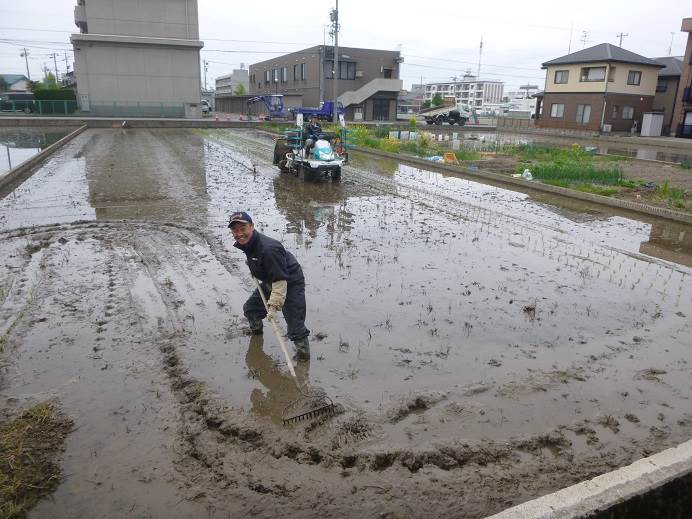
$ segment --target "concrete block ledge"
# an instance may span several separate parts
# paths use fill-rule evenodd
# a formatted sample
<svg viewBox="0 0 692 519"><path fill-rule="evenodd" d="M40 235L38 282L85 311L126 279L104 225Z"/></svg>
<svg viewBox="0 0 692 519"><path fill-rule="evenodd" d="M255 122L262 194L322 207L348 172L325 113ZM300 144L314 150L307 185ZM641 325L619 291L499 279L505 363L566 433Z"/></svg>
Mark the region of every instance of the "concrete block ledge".
<svg viewBox="0 0 692 519"><path fill-rule="evenodd" d="M504 184L520 187L524 190L531 190L544 192L616 208L663 218L683 223L692 224L692 213L688 213L660 207L583 192L561 187L526 180L488 171L471 171L464 167L434 162L407 155L390 153L366 148L349 149L350 152L368 154L393 159L429 170L461 174Z"/></svg>
<svg viewBox="0 0 692 519"><path fill-rule="evenodd" d="M630 465L511 508L489 517L488 519L571 519L578 518L613 519L626 517L630 519L662 517L677 518L691 517L692 511L692 439L678 446L637 461Z"/></svg>
<svg viewBox="0 0 692 519"><path fill-rule="evenodd" d="M80 127L46 148L36 155L28 159L9 171L9 172L0 178L0 198L4 197L32 175L33 173L32 169L43 161L53 153L87 129L85 124Z"/></svg>

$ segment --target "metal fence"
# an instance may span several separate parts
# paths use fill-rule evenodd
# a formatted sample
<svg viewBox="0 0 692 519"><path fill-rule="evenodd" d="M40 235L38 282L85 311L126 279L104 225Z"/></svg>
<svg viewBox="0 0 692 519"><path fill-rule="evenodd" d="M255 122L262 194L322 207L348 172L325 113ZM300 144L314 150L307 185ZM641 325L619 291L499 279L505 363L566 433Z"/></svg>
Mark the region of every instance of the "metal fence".
<svg viewBox="0 0 692 519"><path fill-rule="evenodd" d="M92 102L87 110L81 110L77 101L57 100L2 100L0 104L0 111L52 116L71 115L106 117L146 117L179 118L186 116L185 105L180 103L134 102L123 102L119 101L109 102Z"/></svg>
<svg viewBox="0 0 692 519"><path fill-rule="evenodd" d="M7 112L22 112L28 114L35 113L43 115L66 115L71 114L79 109L77 101L71 100L4 100L0 102L0 111Z"/></svg>

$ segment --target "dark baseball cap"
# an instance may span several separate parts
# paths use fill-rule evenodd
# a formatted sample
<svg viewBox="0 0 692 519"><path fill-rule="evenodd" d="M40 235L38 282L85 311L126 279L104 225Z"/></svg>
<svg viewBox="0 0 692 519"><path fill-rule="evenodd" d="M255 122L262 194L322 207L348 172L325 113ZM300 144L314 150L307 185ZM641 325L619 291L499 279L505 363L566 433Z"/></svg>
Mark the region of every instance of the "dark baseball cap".
<svg viewBox="0 0 692 519"><path fill-rule="evenodd" d="M252 224L253 222L252 217L246 212L241 211L237 212L233 212L229 219L228 227L231 228L233 223L247 223Z"/></svg>

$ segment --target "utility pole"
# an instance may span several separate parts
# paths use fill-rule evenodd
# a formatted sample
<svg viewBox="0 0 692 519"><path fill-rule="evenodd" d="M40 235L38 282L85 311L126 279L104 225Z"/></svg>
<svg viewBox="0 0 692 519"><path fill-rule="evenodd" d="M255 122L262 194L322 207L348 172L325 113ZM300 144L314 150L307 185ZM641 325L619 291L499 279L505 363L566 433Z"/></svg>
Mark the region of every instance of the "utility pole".
<svg viewBox="0 0 692 519"><path fill-rule="evenodd" d="M210 63L206 60L203 60L204 70L204 90L207 91L207 79L208 63Z"/></svg>
<svg viewBox="0 0 692 519"><path fill-rule="evenodd" d="M66 65L66 73L69 73L70 69L69 60L67 52L65 52L65 56L64 60Z"/></svg>
<svg viewBox="0 0 692 519"><path fill-rule="evenodd" d="M339 71L338 48L338 34L339 30L338 11L338 0L336 0L336 8L331 12L330 17L333 25L334 41L334 54L333 93L333 123L338 123L338 79Z"/></svg>
<svg viewBox="0 0 692 519"><path fill-rule="evenodd" d="M478 65L477 76L477 80L480 80L481 64L482 52L483 48L483 44L482 35L480 41L479 54Z"/></svg>
<svg viewBox="0 0 692 519"><path fill-rule="evenodd" d="M56 83L58 80L57 58L57 54L55 53L53 53L48 56L53 58L54 62L55 77Z"/></svg>
<svg viewBox="0 0 692 519"><path fill-rule="evenodd" d="M572 20L570 28L570 35L568 47L568 53L566 54L570 54L571 52L571 45L573 34L573 26L574 24Z"/></svg>
<svg viewBox="0 0 692 519"><path fill-rule="evenodd" d="M589 31L583 30L581 40L583 44L583 47L584 49L587 42L589 34Z"/></svg>
<svg viewBox="0 0 692 519"><path fill-rule="evenodd" d="M670 56L672 55L673 39L674 41L675 32L670 32L671 35L671 39L670 44L668 50L668 56Z"/></svg>
<svg viewBox="0 0 692 519"><path fill-rule="evenodd" d="M31 78L29 70L28 60L28 56L29 54L26 48L23 48L22 52L20 53L20 57L24 57L25 59L27 73L27 77L30 82Z"/></svg>
<svg viewBox="0 0 692 519"><path fill-rule="evenodd" d="M622 32L618 34L615 36L619 38L619 46L621 49L622 45L622 41L623 37L626 37L630 35L627 33L622 33Z"/></svg>

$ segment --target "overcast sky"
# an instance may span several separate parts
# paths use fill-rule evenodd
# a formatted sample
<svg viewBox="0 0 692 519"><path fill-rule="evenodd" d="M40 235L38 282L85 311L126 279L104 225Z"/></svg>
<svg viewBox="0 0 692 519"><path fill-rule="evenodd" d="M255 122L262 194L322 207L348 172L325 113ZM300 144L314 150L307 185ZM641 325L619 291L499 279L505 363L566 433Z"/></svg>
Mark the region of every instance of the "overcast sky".
<svg viewBox="0 0 692 519"><path fill-rule="evenodd" d="M622 47L648 57L667 56L672 41L672 56L684 55L687 34L680 32L682 18L692 17L691 0L562 0L504 1L449 2L340 0L340 45L401 51L404 58L401 73L406 89L412 83L448 80L470 68L474 73L478 70L479 44L482 36L481 78L506 81L505 91L530 82L542 86L545 76L540 67L542 62L567 54L571 44L572 51L583 48L583 31L587 31L586 47L607 42L618 44L617 33L626 33ZM214 78L236 68L324 42L332 43L328 34L329 12L336 0L291 1L263 0L247 2L232 0L198 0L201 39L206 43L201 57L209 61L208 86L212 88ZM76 31L73 19L74 0L0 0L0 72L26 74L26 66L20 53L23 46L29 50L29 68L33 79L41 78L44 64L52 70L55 66L51 53L56 53L59 73L66 71L65 53L72 69L70 33Z"/></svg>

